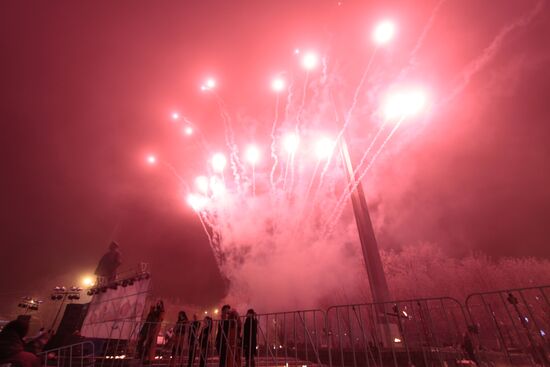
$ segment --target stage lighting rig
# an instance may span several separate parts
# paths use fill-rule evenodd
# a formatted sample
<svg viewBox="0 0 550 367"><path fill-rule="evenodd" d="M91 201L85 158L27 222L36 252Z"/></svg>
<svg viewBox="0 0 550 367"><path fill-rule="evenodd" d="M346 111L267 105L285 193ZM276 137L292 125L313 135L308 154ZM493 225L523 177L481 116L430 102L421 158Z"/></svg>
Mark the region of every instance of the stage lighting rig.
<svg viewBox="0 0 550 367"><path fill-rule="evenodd" d="M21 298L22 300L18 305L19 308L25 309L25 315L27 312L34 311L38 311L39 307L43 302L42 300L31 298L33 297L26 296Z"/></svg>

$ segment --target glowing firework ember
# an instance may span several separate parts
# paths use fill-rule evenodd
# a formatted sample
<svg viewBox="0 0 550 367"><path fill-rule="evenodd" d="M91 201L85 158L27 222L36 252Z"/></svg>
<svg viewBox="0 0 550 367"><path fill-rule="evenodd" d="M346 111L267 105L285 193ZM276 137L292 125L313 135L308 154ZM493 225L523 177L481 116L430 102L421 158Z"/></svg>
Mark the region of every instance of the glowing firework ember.
<svg viewBox="0 0 550 367"><path fill-rule="evenodd" d="M275 78L272 82L271 86L274 91L276 92L280 92L284 90L285 86L285 82L283 79L279 78Z"/></svg>
<svg viewBox="0 0 550 367"><path fill-rule="evenodd" d="M195 211L199 211L203 210L206 206L208 202L208 198L204 196L192 194L187 195L187 202Z"/></svg>
<svg viewBox="0 0 550 367"><path fill-rule="evenodd" d="M301 294L300 306L314 305L318 298L324 296L316 293L320 283L329 292L342 289L342 284L361 284L363 275L360 245L346 251L353 253L347 257L340 252L344 243L357 243L357 233L350 225L339 220L347 205L350 193L356 188L347 182L343 164L335 150L343 137L344 129L334 137L320 135L322 131L330 131L335 109L330 95L332 86L327 80L332 79L327 61L323 59L323 71L319 76L307 74L288 82L279 76L271 81L271 89L277 93L288 90L287 98L283 101L278 93L275 99L275 117L271 128L270 141L260 142L256 145L238 146L245 139L238 128L246 125L232 116L221 96L215 94L224 128L225 148L227 156L220 152L212 155L205 170L209 175L196 178L186 199L188 205L194 209L203 226L221 271L231 281L230 293L264 307L285 307L286 299L277 305L279 294ZM385 88L373 88L376 98L369 100L383 99L382 106L362 106L361 85L370 81L364 75L356 90L344 120L353 123L353 110L382 110L382 114L372 114L372 121L366 120L362 126L370 140L357 147L365 154L353 173L358 177L364 177L384 148L396 133L403 118L418 113L426 104L426 95L421 89L396 89L384 99L376 92ZM377 44L386 43L394 37L395 27L390 21L379 23L372 35ZM297 62L308 72L318 67L321 60L316 53L296 50ZM320 263L322 269L330 268L331 272L309 270L304 272L301 264ZM206 91L216 87L215 79L207 79L201 88ZM386 130L383 124L397 118L401 119ZM182 130L189 136L193 130L190 123ZM264 158L261 146L270 146Z"/></svg>
<svg viewBox="0 0 550 367"><path fill-rule="evenodd" d="M384 44L390 41L393 37L395 33L395 26L393 22L389 21L383 21L377 25L373 33L373 37L374 41L378 44Z"/></svg>
<svg viewBox="0 0 550 367"><path fill-rule="evenodd" d="M257 164L260 158L260 153L259 149L256 146L252 145L247 148L246 153L246 160L253 165Z"/></svg>
<svg viewBox="0 0 550 367"><path fill-rule="evenodd" d="M156 164L157 160L156 156L151 154L147 156L146 160L148 164L152 165Z"/></svg>
<svg viewBox="0 0 550 367"><path fill-rule="evenodd" d="M226 166L227 162L226 156L221 153L217 153L215 154L214 154L211 160L212 167L215 172L223 172Z"/></svg>
<svg viewBox="0 0 550 367"><path fill-rule="evenodd" d="M190 126L185 126L183 129L184 134L189 136L190 135L194 134L192 133L194 132L192 127Z"/></svg>
<svg viewBox="0 0 550 367"><path fill-rule="evenodd" d="M302 66L307 70L311 70L317 67L318 63L319 62L318 57L315 53L311 52L308 52L303 56L302 61Z"/></svg>
<svg viewBox="0 0 550 367"><path fill-rule="evenodd" d="M175 112L174 111L171 115L172 119L174 120L178 120L180 116L179 113Z"/></svg>
<svg viewBox="0 0 550 367"><path fill-rule="evenodd" d="M412 90L400 91L389 94L386 98L384 106L384 113L387 119L391 119L415 115L425 107L427 99L426 94L420 89L414 89Z"/></svg>
<svg viewBox="0 0 550 367"><path fill-rule="evenodd" d="M205 176L200 176L195 179L195 184L197 188L202 194L206 194L208 193L209 185L209 179Z"/></svg>
<svg viewBox="0 0 550 367"><path fill-rule="evenodd" d="M299 143L299 139L298 135L292 133L285 136L283 143L284 148L287 153L291 154L295 153L298 148Z"/></svg>

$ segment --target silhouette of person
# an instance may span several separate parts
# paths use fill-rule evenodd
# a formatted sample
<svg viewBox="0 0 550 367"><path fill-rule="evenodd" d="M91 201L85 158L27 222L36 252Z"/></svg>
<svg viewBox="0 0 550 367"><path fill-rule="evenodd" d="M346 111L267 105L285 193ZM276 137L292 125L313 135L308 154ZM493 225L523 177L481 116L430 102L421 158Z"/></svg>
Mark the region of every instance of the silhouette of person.
<svg viewBox="0 0 550 367"><path fill-rule="evenodd" d="M35 354L25 351L24 350L24 341L23 339L27 334L29 327L28 321L19 319L10 322L4 327L0 333L0 364L9 363L19 367L40 367L40 360Z"/></svg>
<svg viewBox="0 0 550 367"><path fill-rule="evenodd" d="M195 313L193 316L193 320L190 324L188 341L189 341L188 365L188 367L191 367L194 361L197 344L198 336L198 330L200 326L200 322L197 319L197 317Z"/></svg>
<svg viewBox="0 0 550 367"><path fill-rule="evenodd" d="M256 318L256 315L253 309L249 309L247 312L246 317L244 324L243 335L243 351L245 359L245 367L255 367L255 358L257 342L257 334L258 322Z"/></svg>
<svg viewBox="0 0 550 367"><path fill-rule="evenodd" d="M200 360L199 367L205 367L208 356L209 344L209 340L212 328L212 318L207 315L204 319L204 324L201 331L200 336Z"/></svg>
<svg viewBox="0 0 550 367"><path fill-rule="evenodd" d="M226 367L228 338L229 336L230 321L228 319L229 312L231 308L230 305L225 304L221 309L221 320L219 321L217 334L216 339L216 347L219 357L219 367Z"/></svg>
<svg viewBox="0 0 550 367"><path fill-rule="evenodd" d="M121 263L121 255L118 243L114 241L112 241L109 246L109 251L102 256L96 269L95 274L98 278L97 285L104 285L115 281L116 279L117 270Z"/></svg>

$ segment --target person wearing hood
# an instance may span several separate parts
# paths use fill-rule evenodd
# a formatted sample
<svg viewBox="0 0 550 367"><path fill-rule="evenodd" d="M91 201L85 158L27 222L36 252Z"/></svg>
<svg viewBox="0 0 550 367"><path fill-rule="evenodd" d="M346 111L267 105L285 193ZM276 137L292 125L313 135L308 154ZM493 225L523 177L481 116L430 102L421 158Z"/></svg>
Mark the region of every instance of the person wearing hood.
<svg viewBox="0 0 550 367"><path fill-rule="evenodd" d="M96 269L95 274L98 278L97 284L102 285L106 285L115 281L116 279L117 270L121 263L121 255L118 243L114 241L112 241L109 246L109 251L102 256Z"/></svg>

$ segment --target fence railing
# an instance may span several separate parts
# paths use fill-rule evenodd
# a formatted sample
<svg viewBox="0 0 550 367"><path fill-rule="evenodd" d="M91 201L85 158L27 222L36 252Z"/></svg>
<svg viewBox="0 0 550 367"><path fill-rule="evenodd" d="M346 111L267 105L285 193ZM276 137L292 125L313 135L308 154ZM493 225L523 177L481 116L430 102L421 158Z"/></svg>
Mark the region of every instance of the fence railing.
<svg viewBox="0 0 550 367"><path fill-rule="evenodd" d="M232 316L227 320L212 320L190 321L176 324L139 322L135 320L118 320L112 323L108 332L102 330L101 334L109 337L95 340L95 367L126 367L128 358L138 364L199 367L214 366L323 366L338 367L379 366L458 366L463 365L494 366L550 366L550 342L547 335L550 330L550 286L505 290L471 294L464 303L448 297L405 300L376 304L372 303L332 306L325 311L313 310L260 314L252 318ZM82 343L82 353L76 353L74 345L47 352L60 356L57 360L44 360L60 367L81 367L89 360L84 345L91 345L93 354L94 344Z"/></svg>
<svg viewBox="0 0 550 367"><path fill-rule="evenodd" d="M483 359L505 361L510 364L539 365L550 366L550 342L547 335L550 331L550 286L502 290L468 295L465 303L477 342L481 351L480 355Z"/></svg>
<svg viewBox="0 0 550 367"><path fill-rule="evenodd" d="M395 301L390 303L345 305L328 308L326 319L329 345L329 366L397 366L448 365L464 358L464 353L460 347L463 333L466 329L465 314L459 301L450 298L430 298L413 300Z"/></svg>
<svg viewBox="0 0 550 367"><path fill-rule="evenodd" d="M71 367L89 367L95 365L95 347L92 341L85 341L69 345L68 345L45 351L37 354L44 366Z"/></svg>

